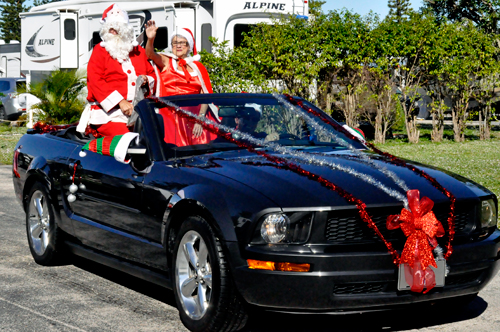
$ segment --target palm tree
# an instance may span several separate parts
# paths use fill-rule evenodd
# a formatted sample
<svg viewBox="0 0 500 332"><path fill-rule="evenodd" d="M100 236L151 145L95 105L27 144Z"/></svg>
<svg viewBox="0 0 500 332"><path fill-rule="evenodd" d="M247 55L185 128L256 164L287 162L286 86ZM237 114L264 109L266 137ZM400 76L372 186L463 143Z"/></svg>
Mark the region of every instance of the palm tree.
<svg viewBox="0 0 500 332"><path fill-rule="evenodd" d="M57 124L62 124L73 123L78 121L86 103L84 96L86 88L86 77L84 71L56 69L43 81L29 85L28 92L39 98L42 101L32 106L33 109L38 109L44 113L38 118L45 118L46 123Z"/></svg>

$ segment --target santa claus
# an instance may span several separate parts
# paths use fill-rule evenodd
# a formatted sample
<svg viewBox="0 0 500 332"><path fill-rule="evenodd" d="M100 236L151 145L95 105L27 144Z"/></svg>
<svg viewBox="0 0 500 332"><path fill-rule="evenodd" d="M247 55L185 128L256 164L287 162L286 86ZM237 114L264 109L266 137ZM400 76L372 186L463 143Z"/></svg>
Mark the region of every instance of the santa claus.
<svg viewBox="0 0 500 332"><path fill-rule="evenodd" d="M103 41L94 47L87 69L88 94L87 98L89 105L83 113L77 130L81 132L89 131L100 136L111 136L124 134L129 131L126 124L133 110L132 103L135 97L137 77L142 76L144 82L150 86L149 91L154 91L155 73L145 54L145 50L135 41L133 28L129 24L128 14L114 3L105 10L102 17L100 35Z"/></svg>

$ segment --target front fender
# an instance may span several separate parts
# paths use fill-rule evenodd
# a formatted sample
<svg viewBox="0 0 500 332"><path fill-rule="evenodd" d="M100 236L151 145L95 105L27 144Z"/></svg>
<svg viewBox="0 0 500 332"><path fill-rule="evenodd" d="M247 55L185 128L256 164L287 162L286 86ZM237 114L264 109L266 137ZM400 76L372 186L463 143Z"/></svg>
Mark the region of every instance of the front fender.
<svg viewBox="0 0 500 332"><path fill-rule="evenodd" d="M237 241L236 235L234 229L234 223L232 222L231 213L224 195L218 189L208 185L197 184L195 185L189 186L177 192L170 201L169 207L175 210L175 206L179 203L188 200L197 204L202 208L209 212L215 223L214 227L223 238L224 241Z"/></svg>

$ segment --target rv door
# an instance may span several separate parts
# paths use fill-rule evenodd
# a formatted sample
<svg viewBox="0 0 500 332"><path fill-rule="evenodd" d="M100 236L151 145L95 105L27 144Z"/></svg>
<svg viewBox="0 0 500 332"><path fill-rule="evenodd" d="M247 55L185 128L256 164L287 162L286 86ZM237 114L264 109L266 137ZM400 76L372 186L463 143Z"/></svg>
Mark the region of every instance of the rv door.
<svg viewBox="0 0 500 332"><path fill-rule="evenodd" d="M78 68L78 31L78 13L67 12L65 13L61 12L60 15L60 56L60 67L66 69L74 69Z"/></svg>

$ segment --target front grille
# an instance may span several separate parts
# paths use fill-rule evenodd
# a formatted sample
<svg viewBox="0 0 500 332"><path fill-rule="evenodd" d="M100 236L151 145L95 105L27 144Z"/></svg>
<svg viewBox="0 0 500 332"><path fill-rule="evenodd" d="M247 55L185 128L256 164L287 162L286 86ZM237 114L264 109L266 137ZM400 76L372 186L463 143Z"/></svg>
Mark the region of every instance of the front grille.
<svg viewBox="0 0 500 332"><path fill-rule="evenodd" d="M365 242L376 242L380 240L373 230L362 220L358 213L357 209L352 209L340 211L329 211L325 233L325 237L328 242L340 243ZM389 241L405 241L406 238L400 229L392 230L387 230L386 225L386 220L389 215L393 215L400 214L401 208L390 207L388 208L375 208L367 210L373 221L385 238ZM466 234L474 229L475 221L475 206L470 204L465 204L456 209L455 230L457 236ZM449 206L443 204L442 206L436 207L433 210L437 218L446 230L448 229L448 224L447 220L449 212Z"/></svg>
<svg viewBox="0 0 500 332"><path fill-rule="evenodd" d="M333 291L334 295L349 295L364 294L379 293L385 290L387 286L387 282L372 282L370 283L358 283L338 284L334 285L334 289Z"/></svg>

